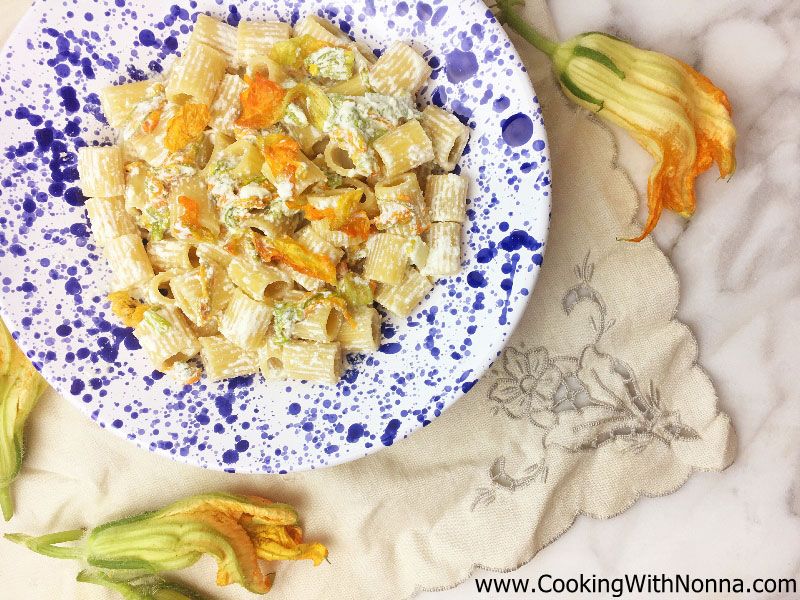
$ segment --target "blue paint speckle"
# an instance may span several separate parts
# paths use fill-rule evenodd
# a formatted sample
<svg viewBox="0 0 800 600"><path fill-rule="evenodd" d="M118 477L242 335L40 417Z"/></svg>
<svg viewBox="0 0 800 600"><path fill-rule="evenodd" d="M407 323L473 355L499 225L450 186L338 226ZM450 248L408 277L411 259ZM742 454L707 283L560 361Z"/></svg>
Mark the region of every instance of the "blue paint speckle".
<svg viewBox="0 0 800 600"><path fill-rule="evenodd" d="M421 2L417 4L416 10L417 16L420 20L424 21L428 21L432 16L433 12L431 6L425 3Z"/></svg>
<svg viewBox="0 0 800 600"><path fill-rule="evenodd" d="M448 10L448 6L440 6L435 12L431 20L431 24L436 27L442 20L446 14Z"/></svg>
<svg viewBox="0 0 800 600"><path fill-rule="evenodd" d="M493 110L496 112L502 112L508 109L510 105L510 99L505 96L499 96L493 103Z"/></svg>
<svg viewBox="0 0 800 600"><path fill-rule="evenodd" d="M479 271L473 271L468 274L467 278L467 282L470 287L475 288L483 288L487 287L488 283L483 273Z"/></svg>
<svg viewBox="0 0 800 600"><path fill-rule="evenodd" d="M236 27L238 26L242 18L240 12L239 14L238 8L234 5L229 5L229 13L227 19L226 19L229 25Z"/></svg>
<svg viewBox="0 0 800 600"><path fill-rule="evenodd" d="M521 230L515 230L502 240L499 245L504 251L515 251L524 248L533 251L539 250L543 245L526 232Z"/></svg>
<svg viewBox="0 0 800 600"><path fill-rule="evenodd" d="M151 30L145 29L139 32L139 40L142 45L150 47L157 45L157 41L154 33Z"/></svg>
<svg viewBox="0 0 800 600"><path fill-rule="evenodd" d="M497 249L494 247L490 247L488 248L484 248L479 251L476 256L477 263L484 264L491 262L497 254Z"/></svg>
<svg viewBox="0 0 800 600"><path fill-rule="evenodd" d="M80 109L80 104L77 98L76 90L70 86L65 86L59 89L58 94L62 100L62 105L69 114L76 112Z"/></svg>
<svg viewBox="0 0 800 600"><path fill-rule="evenodd" d="M348 443L353 443L358 441L364 434L364 427L361 423L357 423L351 425L348 429L347 435L346 439Z"/></svg>
<svg viewBox="0 0 800 600"><path fill-rule="evenodd" d="M223 417L229 417L232 413L232 398L226 396L222 396L215 399L215 405L219 413Z"/></svg>
<svg viewBox="0 0 800 600"><path fill-rule="evenodd" d="M82 291L82 287L79 281L75 278L71 276L66 282L64 287L67 293L72 296L79 295Z"/></svg>
<svg viewBox="0 0 800 600"><path fill-rule="evenodd" d="M470 79L477 73L479 67L476 56L471 52L467 52L456 49L447 54L446 59L446 71L448 79L451 83L461 83Z"/></svg>
<svg viewBox="0 0 800 600"><path fill-rule="evenodd" d="M75 379L72 383L70 389L70 393L74 396L81 394L85 388L85 383L81 380Z"/></svg>
<svg viewBox="0 0 800 600"><path fill-rule="evenodd" d="M388 424L380 438L383 445L386 446L391 446L394 442L398 432L401 422L399 419L391 419Z"/></svg>
<svg viewBox="0 0 800 600"><path fill-rule="evenodd" d="M526 144L531 139L533 132L533 124L530 117L522 113L517 113L505 120L501 121L502 137L509 146L516 147Z"/></svg>

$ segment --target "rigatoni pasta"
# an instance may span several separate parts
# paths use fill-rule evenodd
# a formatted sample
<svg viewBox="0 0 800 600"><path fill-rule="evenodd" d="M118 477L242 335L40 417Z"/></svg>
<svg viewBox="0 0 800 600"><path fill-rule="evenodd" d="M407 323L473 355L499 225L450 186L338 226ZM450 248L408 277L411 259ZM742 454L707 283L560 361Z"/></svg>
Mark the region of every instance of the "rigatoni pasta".
<svg viewBox="0 0 800 600"><path fill-rule="evenodd" d="M432 175L428 177L426 184L426 195L430 213L431 222L443 222L464 223L466 219L466 204L468 189L468 181L463 177L453 174L446 174L442 175Z"/></svg>
<svg viewBox="0 0 800 600"><path fill-rule="evenodd" d="M218 20L203 14L199 14L197 18L191 40L200 43L210 46L224 55L228 63L234 63L237 51L237 28Z"/></svg>
<svg viewBox="0 0 800 600"><path fill-rule="evenodd" d="M259 363L261 372L267 380L283 380L287 378L287 374L284 365L283 359L284 344L279 341L272 335L268 335L266 342L259 350Z"/></svg>
<svg viewBox="0 0 800 600"><path fill-rule="evenodd" d="M380 214L375 221L377 228L408 237L419 235L429 229L431 220L424 196L416 176L412 171L402 175L384 180L375 186L375 195Z"/></svg>
<svg viewBox="0 0 800 600"><path fill-rule="evenodd" d="M211 282L208 270L204 265L177 275L170 278L170 289L175 300L175 304L192 323L199 327L203 327L207 325L212 316L212 309L210 287Z"/></svg>
<svg viewBox="0 0 800 600"><path fill-rule="evenodd" d="M257 350L265 341L272 314L271 308L264 303L253 300L241 291L237 290L233 294L225 311L220 320L219 331L226 339L247 350Z"/></svg>
<svg viewBox="0 0 800 600"><path fill-rule="evenodd" d="M321 342L333 342L338 338L342 324L343 318L341 312L329 303L319 303L307 309L303 319L296 323L293 330L293 336L299 339Z"/></svg>
<svg viewBox="0 0 800 600"><path fill-rule="evenodd" d="M280 297L291 288L291 277L279 268L275 266L261 264L244 258L236 257L231 260L227 268L227 275L234 284L255 300L262 300L268 298Z"/></svg>
<svg viewBox="0 0 800 600"><path fill-rule="evenodd" d="M147 252L154 270L161 272L167 271L184 272L191 270L193 267L191 256L193 247L188 241L168 239L168 240L150 241L147 246Z"/></svg>
<svg viewBox="0 0 800 600"><path fill-rule="evenodd" d="M174 364L186 362L198 353L200 347L198 342L181 312L172 307L161 307L146 311L134 334L156 368L161 371L168 371Z"/></svg>
<svg viewBox="0 0 800 600"><path fill-rule="evenodd" d="M372 237L367 248L367 257L364 269L364 275L366 279L382 283L397 284L402 281L408 261L405 251L407 239L400 235L389 233L381 233Z"/></svg>
<svg viewBox="0 0 800 600"><path fill-rule="evenodd" d="M335 45L339 44L347 40L347 36L333 24L315 15L309 15L299 20L295 26L294 31L296 36L300 36L307 35L320 41Z"/></svg>
<svg viewBox="0 0 800 600"><path fill-rule="evenodd" d="M371 68L369 79L371 86L380 93L388 95L395 95L403 93L416 94L431 76L432 70L423 57L411 47L401 42L395 42L379 59Z"/></svg>
<svg viewBox="0 0 800 600"><path fill-rule="evenodd" d="M211 381L216 381L252 375L258 372L260 367L258 354L254 352L244 351L240 347L221 336L199 338L201 348L200 355L206 374Z"/></svg>
<svg viewBox="0 0 800 600"><path fill-rule="evenodd" d="M123 164L121 148L117 146L104 146L102 147L85 147L80 149L78 155L78 167L81 189L86 197L107 198L123 196L125 192L125 173Z"/></svg>
<svg viewBox="0 0 800 600"><path fill-rule="evenodd" d="M381 329L381 317L377 310L371 307L361 306L352 313L351 319L342 323L338 335L338 340L345 352L369 353L377 351L380 345Z"/></svg>
<svg viewBox="0 0 800 600"><path fill-rule="evenodd" d="M403 318L410 316L415 308L433 288L433 282L427 277L422 274L416 268L410 267L399 284L395 285L381 285L376 296L376 301L394 315Z"/></svg>
<svg viewBox="0 0 800 600"><path fill-rule="evenodd" d="M228 61L224 53L209 45L199 42L193 42L187 48L183 56L178 60L172 73L166 91L170 100L175 101L188 98L201 104L210 105L216 97L217 90L226 71Z"/></svg>
<svg viewBox="0 0 800 600"><path fill-rule="evenodd" d="M237 75L225 74L218 88L216 97L211 107L211 119L210 124L211 128L220 133L231 136L235 134L235 123L241 113L241 95L247 86L242 78Z"/></svg>
<svg viewBox="0 0 800 600"><path fill-rule="evenodd" d="M139 234L137 233L123 235L107 242L104 251L105 256L109 264L113 266L112 291L116 292L134 290L148 282L154 275L150 261Z"/></svg>
<svg viewBox="0 0 800 600"><path fill-rule="evenodd" d="M468 141L469 129L454 116L435 106L419 110L414 97L432 74L426 59L410 46L397 42L378 59L332 24L314 15L300 19L295 28L280 22L241 22L237 28L200 14L188 45L164 81L139 82L106 88L99 95L108 120L121 131L118 145L80 149L78 168L94 238L113 268L110 299L113 312L133 331L156 368L188 385L197 382L204 371L210 382L260 373L269 380L298 379L334 385L343 376L346 354L375 352L381 347L381 307L399 319L411 316L433 288L433 279L456 274L460 267L462 226L466 221L467 179L452 173Z"/></svg>
<svg viewBox="0 0 800 600"><path fill-rule="evenodd" d="M432 161L434 157L432 142L420 124L418 120L411 120L389 133L379 138L374 144L375 149L382 160L386 175L390 177L412 170L421 165Z"/></svg>
<svg viewBox="0 0 800 600"><path fill-rule="evenodd" d="M109 86L103 89L99 94L103 111L109 125L116 128L123 127L129 119L134 108L146 99L148 90L153 82L142 81L113 86Z"/></svg>
<svg viewBox="0 0 800 600"><path fill-rule="evenodd" d="M268 58L270 50L277 42L290 39L292 35L292 26L282 22L241 22L238 28L237 57L240 64L249 65L259 61L261 57Z"/></svg>
<svg viewBox="0 0 800 600"><path fill-rule="evenodd" d="M454 115L430 104L422 113L421 124L432 143L435 160L439 167L448 172L453 170L461 158L469 139L470 130Z"/></svg>
<svg viewBox="0 0 800 600"><path fill-rule="evenodd" d="M97 245L103 247L109 242L121 236L131 234L138 234L138 228L133 218L125 209L125 199L121 196L111 198L91 198L86 201L87 212L94 239Z"/></svg>
<svg viewBox="0 0 800 600"><path fill-rule="evenodd" d="M286 342L283 351L283 366L288 378L312 381L317 381L333 385L337 384L343 373L343 356L340 344L336 343L320 343L297 341Z"/></svg>
<svg viewBox="0 0 800 600"><path fill-rule="evenodd" d="M460 223L445 222L432 224L427 236L429 251L424 271L428 275L434 277L448 277L456 274L460 271L461 257L461 233L462 227Z"/></svg>

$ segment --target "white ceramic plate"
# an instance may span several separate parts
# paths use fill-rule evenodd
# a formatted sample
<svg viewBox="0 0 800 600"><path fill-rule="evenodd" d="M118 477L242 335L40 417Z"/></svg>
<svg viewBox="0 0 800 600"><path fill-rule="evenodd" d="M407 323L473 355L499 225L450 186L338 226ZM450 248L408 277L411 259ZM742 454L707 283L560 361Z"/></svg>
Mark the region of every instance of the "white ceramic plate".
<svg viewBox="0 0 800 600"><path fill-rule="evenodd" d="M540 108L518 55L493 17L479 0L404 2L373 0L241 1L236 9L219 0L181 1L174 5L144 0L78 0L70 2L36 2L9 42L0 72L0 133L6 158L0 165L0 301L4 317L22 347L54 387L100 425L152 451L202 467L242 472L284 472L316 468L358 458L391 444L430 422L473 385L498 355L524 311L541 265L550 212L548 155ZM421 96L454 112L473 128L471 143L460 167L472 180L462 275L441 281L416 314L405 321L385 320L383 348L374 355L353 357L343 381L336 388L299 382L267 383L260 376L181 388L153 371L130 331L117 325L103 299L109 269L92 242L77 182L76 151L81 145L108 142L113 136L102 117L97 94L104 85L154 76L163 71L186 44L198 10L237 23L240 19L293 21L311 12L328 18L377 50L397 39L414 42L434 67L434 78Z"/></svg>

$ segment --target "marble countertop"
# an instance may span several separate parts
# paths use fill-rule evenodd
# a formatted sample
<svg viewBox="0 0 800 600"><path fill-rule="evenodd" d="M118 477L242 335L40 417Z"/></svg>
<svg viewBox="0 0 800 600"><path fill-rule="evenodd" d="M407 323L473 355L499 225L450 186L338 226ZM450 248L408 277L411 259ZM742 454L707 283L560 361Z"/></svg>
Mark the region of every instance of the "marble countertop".
<svg viewBox="0 0 800 600"><path fill-rule="evenodd" d="M695 331L700 346L700 361L715 383L723 409L731 415L739 436L739 455L734 465L722 474L697 474L679 491L665 498L643 499L623 515L603 522L580 516L574 527L519 571L489 576L537 578L542 572L567 577L583 574L609 578L636 573L686 573L701 577L800 577L800 392L797 388L800 357L800 172L800 6L797 0L703 0L582 0L548 0L563 39L584 31L603 30L628 39L640 46L666 52L698 68L729 93L739 134L738 171L729 183L719 186L712 171L698 181L698 212L689 223L674 215L664 216L654 236L679 273L682 291L678 317ZM619 130L620 160L643 195L652 162L648 156ZM485 598L470 580L452 591L421 594L423 600Z"/></svg>

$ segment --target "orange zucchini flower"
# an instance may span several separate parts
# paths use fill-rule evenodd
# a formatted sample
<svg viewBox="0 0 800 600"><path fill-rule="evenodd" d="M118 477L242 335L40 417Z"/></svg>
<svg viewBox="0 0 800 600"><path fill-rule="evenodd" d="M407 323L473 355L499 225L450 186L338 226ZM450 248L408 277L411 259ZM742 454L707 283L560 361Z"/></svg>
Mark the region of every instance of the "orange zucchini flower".
<svg viewBox="0 0 800 600"><path fill-rule="evenodd" d="M302 153L299 143L289 136L282 134L270 134L263 139L263 151L266 163L275 178L285 178L289 181L294 182L295 173L300 162Z"/></svg>
<svg viewBox="0 0 800 600"><path fill-rule="evenodd" d="M172 152L177 152L182 150L192 142L197 140L207 127L211 119L209 107L204 104L193 104L189 103L182 106L168 124L165 142L167 149Z"/></svg>
<svg viewBox="0 0 800 600"><path fill-rule="evenodd" d="M274 576L263 572L258 560L312 560L316 566L327 557L327 549L319 543L303 544L296 511L288 505L274 503L258 497L246 497L219 493L191 497L174 503L159 511L146 513L96 527L86 535L83 529L36 537L19 534L9 534L4 537L38 553L55 558L77 560L119 576L152 575L186 568L194 564L206 553L216 558L218 569L216 583L221 586L237 583L252 593L263 594L270 590Z"/></svg>
<svg viewBox="0 0 800 600"><path fill-rule="evenodd" d="M145 317L146 313L153 308L151 306L138 301L125 292L115 292L107 296L112 313L119 318L125 327L136 328Z"/></svg>
<svg viewBox="0 0 800 600"><path fill-rule="evenodd" d="M303 274L326 282L331 285L336 285L336 266L331 259L326 256L313 252L289 236L283 235L270 240L264 239L257 245L257 249L262 259L273 259L283 263Z"/></svg>
<svg viewBox="0 0 800 600"><path fill-rule="evenodd" d="M360 211L351 215L350 217L338 230L357 240L365 241L369 238L372 228L372 224L366 212Z"/></svg>
<svg viewBox="0 0 800 600"><path fill-rule="evenodd" d="M286 106L284 102L287 93L285 89L261 73L256 73L248 82L248 87L241 95L242 112L236 124L242 127L257 129L265 129L277 123L283 116Z"/></svg>
<svg viewBox="0 0 800 600"><path fill-rule="evenodd" d="M212 241L215 237L207 228L203 227L200 221L200 207L197 201L185 195L180 195L177 201L178 207L180 208L177 220L179 225L193 237L198 240L203 241Z"/></svg>
<svg viewBox="0 0 800 600"><path fill-rule="evenodd" d="M154 110L147 116L143 123L141 127L142 132L146 134L153 133L159 125L162 114L162 110Z"/></svg>
<svg viewBox="0 0 800 600"><path fill-rule="evenodd" d="M306 218L310 220L320 220L327 219L332 229L339 230L348 223L359 205L364 195L364 191L360 189L340 189L332 192L316 195L302 207Z"/></svg>
<svg viewBox="0 0 800 600"><path fill-rule="evenodd" d="M725 93L687 64L660 53L643 50L610 35L595 32L582 34L560 44L544 38L518 15L514 8L522 3L518 0L497 0L498 17L537 48L550 56L558 79L567 97L605 120L624 128L657 161L648 182L649 218L642 233L631 241L640 242L654 229L664 209L672 210L687 218L694 213L696 206L695 183L697 176L717 163L721 178L729 178L736 170L735 147L737 134L731 118L731 106Z"/></svg>

